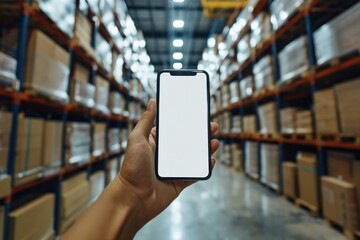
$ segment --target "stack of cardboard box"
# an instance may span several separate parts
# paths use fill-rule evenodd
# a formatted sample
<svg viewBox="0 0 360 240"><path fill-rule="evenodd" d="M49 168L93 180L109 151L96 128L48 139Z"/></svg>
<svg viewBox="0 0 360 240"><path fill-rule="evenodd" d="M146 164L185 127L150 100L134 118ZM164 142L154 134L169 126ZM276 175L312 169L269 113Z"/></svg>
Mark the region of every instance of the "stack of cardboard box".
<svg viewBox="0 0 360 240"><path fill-rule="evenodd" d="M15 162L15 186L35 179L41 176L42 166L43 140L44 120L42 119L26 117L22 115L19 115L18 120L17 141L16 145Z"/></svg>
<svg viewBox="0 0 360 240"><path fill-rule="evenodd" d="M69 53L67 52L60 46L39 30L33 30L30 34L30 38L28 44L28 48L26 64L25 86L34 90L41 95L45 95L62 102L68 102L69 98L67 93L69 73Z"/></svg>
<svg viewBox="0 0 360 240"><path fill-rule="evenodd" d="M237 170L243 170L243 159L242 148L241 144L237 143L232 143L231 148L232 148L231 152L232 158L232 166Z"/></svg>
<svg viewBox="0 0 360 240"><path fill-rule="evenodd" d="M252 76L247 76L249 77L244 78L241 80L240 81L240 91L241 99L246 99L252 96L254 91L254 80Z"/></svg>
<svg viewBox="0 0 360 240"><path fill-rule="evenodd" d="M129 130L125 128L124 128L120 129L120 131L119 136L121 148L122 150L126 150L125 149L127 145L128 138L129 132Z"/></svg>
<svg viewBox="0 0 360 240"><path fill-rule="evenodd" d="M83 106L90 108L93 108L95 105L95 86L89 83L88 84L89 74L89 69L87 69L81 65L75 62L70 83L71 85L70 91L70 95L71 103Z"/></svg>
<svg viewBox="0 0 360 240"><path fill-rule="evenodd" d="M287 107L289 108L284 108L280 110L281 126L281 132L284 133L289 133L287 134L293 133L295 132L296 124L296 113L298 110L297 108L291 107Z"/></svg>
<svg viewBox="0 0 360 240"><path fill-rule="evenodd" d="M61 165L62 159L62 151L63 143L62 145L63 135L63 122L59 121L46 120L44 123L44 136L43 159L42 164L45 170L45 175L51 174L58 170Z"/></svg>
<svg viewBox="0 0 360 240"><path fill-rule="evenodd" d="M240 88L239 81L237 80L235 80L229 84L230 94L230 103L235 103L239 101L240 101Z"/></svg>
<svg viewBox="0 0 360 240"><path fill-rule="evenodd" d="M253 70L255 85L255 90L258 91L262 89L267 89L271 90L273 87L275 83L273 60L272 55L267 55L261 59L256 63L254 65Z"/></svg>
<svg viewBox="0 0 360 240"><path fill-rule="evenodd" d="M89 204L90 204L94 203L103 191L105 187L105 172L103 171L97 171L91 175L89 179L90 185L90 193Z"/></svg>
<svg viewBox="0 0 360 240"><path fill-rule="evenodd" d="M8 162L8 154L10 138L10 135L12 123L12 113L4 111L0 111L0 198L7 196L10 194L11 177L10 176L6 174L7 170Z"/></svg>
<svg viewBox="0 0 360 240"><path fill-rule="evenodd" d="M257 129L256 131L256 116L254 115L247 115L245 116L244 117L244 132L247 133L256 133Z"/></svg>
<svg viewBox="0 0 360 240"><path fill-rule="evenodd" d="M126 101L124 97L124 96L119 93L115 91L111 91L110 94L109 102L109 106L111 113L116 114L122 114L125 110L126 105Z"/></svg>
<svg viewBox="0 0 360 240"><path fill-rule="evenodd" d="M98 55L98 60L100 64L101 65L109 72L111 72L112 60L112 52L110 44L103 36L100 32L97 32L96 35L96 43L95 50L97 57Z"/></svg>
<svg viewBox="0 0 360 240"><path fill-rule="evenodd" d="M271 36L271 25L270 18L269 14L265 12L261 12L256 18L252 20L251 25L251 29L250 46L253 48L261 47L260 43L263 43L263 41L268 40Z"/></svg>
<svg viewBox="0 0 360 240"><path fill-rule="evenodd" d="M280 71L281 81L285 81L299 75L309 69L310 64L308 55L307 50L308 50L307 45L306 36L301 36L286 46L279 54L279 59Z"/></svg>
<svg viewBox="0 0 360 240"><path fill-rule="evenodd" d="M308 0L276 0L271 2L271 22L274 30L275 30L279 29L295 12Z"/></svg>
<svg viewBox="0 0 360 240"><path fill-rule="evenodd" d="M232 165L232 151L231 144L224 144L223 149L222 158L222 162L227 165L230 166Z"/></svg>
<svg viewBox="0 0 360 240"><path fill-rule="evenodd" d="M112 128L108 129L108 151L112 153L114 153L119 152L121 147L120 144L119 133L120 135L120 129L118 128Z"/></svg>
<svg viewBox="0 0 360 240"><path fill-rule="evenodd" d="M276 103L274 102L269 102L258 107L258 111L260 123L260 132L263 133L277 133L277 120L276 107Z"/></svg>
<svg viewBox="0 0 360 240"><path fill-rule="evenodd" d="M109 159L107 163L106 170L107 168L106 175L106 183L108 184L116 177L118 172L118 168L119 158L112 158L114 159Z"/></svg>
<svg viewBox="0 0 360 240"><path fill-rule="evenodd" d="M327 172L329 176L342 180L350 182L353 182L354 180L355 175L353 171L354 166L356 159L355 155L351 153L338 151L328 151L326 152L327 160Z"/></svg>
<svg viewBox="0 0 360 240"><path fill-rule="evenodd" d="M356 136L360 135L360 123L359 125L360 119L360 95L358 91L360 87L360 78L356 79L353 79L347 82L339 84L335 86L336 95L339 109L338 110L340 118L341 133L352 135L356 135Z"/></svg>
<svg viewBox="0 0 360 240"><path fill-rule="evenodd" d="M86 53L96 60L97 57L94 49L91 45L92 29L92 25L86 16L85 16L79 11L77 11L75 15L75 23L73 40L74 44L84 49Z"/></svg>
<svg viewBox="0 0 360 240"><path fill-rule="evenodd" d="M244 63L250 56L251 52L250 49L250 36L251 35L247 34L245 36L241 38L237 47L237 61L240 65Z"/></svg>
<svg viewBox="0 0 360 240"><path fill-rule="evenodd" d="M54 213L55 195L51 193L43 195L28 203L16 209L9 214L9 239L13 240L28 239L55 239L53 226L54 218Z"/></svg>
<svg viewBox="0 0 360 240"><path fill-rule="evenodd" d="M221 115L221 124L219 125L223 126L221 128L224 133L230 133L231 129L231 121L230 112L226 112Z"/></svg>
<svg viewBox="0 0 360 240"><path fill-rule="evenodd" d="M298 184L297 167L296 163L290 162L284 162L283 165L283 187L284 195L293 199L296 199L298 196Z"/></svg>
<svg viewBox="0 0 360 240"><path fill-rule="evenodd" d="M343 227L347 230L354 231L359 229L359 218L357 200L355 185L351 183L347 182L331 177L321 177L322 193L322 203L323 211L325 219L329 220L338 224Z"/></svg>
<svg viewBox="0 0 360 240"><path fill-rule="evenodd" d="M280 158L279 149L279 145L275 144L270 144L262 143L261 146L261 181L272 188L277 189L279 188L279 156Z"/></svg>
<svg viewBox="0 0 360 240"><path fill-rule="evenodd" d="M14 90L17 89L17 80L16 73L17 61L16 59L1 51L0 52L0 67L1 65L0 72L0 85L3 86L9 87Z"/></svg>
<svg viewBox="0 0 360 240"><path fill-rule="evenodd" d="M90 152L91 138L90 129L91 127L89 123L73 122L68 122L67 125L66 140L65 161L67 165L74 164L81 162L90 160Z"/></svg>
<svg viewBox="0 0 360 240"><path fill-rule="evenodd" d="M75 221L86 209L88 207L88 203L90 194L90 185L86 178L86 172L81 172L74 176L63 181L62 180L61 193L61 209L60 226L60 230L63 234Z"/></svg>
<svg viewBox="0 0 360 240"><path fill-rule="evenodd" d="M223 108L227 107L230 103L230 98L229 85L227 84L225 84L222 89L221 96L222 97L221 106Z"/></svg>
<svg viewBox="0 0 360 240"><path fill-rule="evenodd" d="M106 114L109 112L108 106L109 94L109 82L103 78L99 76L96 76L95 81L95 87L96 85L95 92L95 108L100 111Z"/></svg>
<svg viewBox="0 0 360 240"><path fill-rule="evenodd" d="M245 169L246 173L255 178L258 178L259 176L259 172L258 153L257 155L258 151L257 143L255 142L246 141L245 144Z"/></svg>
<svg viewBox="0 0 360 240"><path fill-rule="evenodd" d="M105 152L106 150L105 142L106 134L106 123L99 122L95 122L93 125L93 156L99 156Z"/></svg>
<svg viewBox="0 0 360 240"><path fill-rule="evenodd" d="M317 159L316 154L304 152L298 152L297 157L298 174L299 192L299 198L305 202L309 205L319 210L319 189L318 182Z"/></svg>
<svg viewBox="0 0 360 240"><path fill-rule="evenodd" d="M316 132L320 134L334 134L339 133L337 110L335 96L335 92L333 88L329 88L329 89L318 91L314 94L314 99L315 107L314 105L315 114L316 128Z"/></svg>
<svg viewBox="0 0 360 240"><path fill-rule="evenodd" d="M313 132L313 121L312 112L308 110L303 110L301 111L297 111L296 114L296 127L295 132L301 134L312 134Z"/></svg>
<svg viewBox="0 0 360 240"><path fill-rule="evenodd" d="M231 132L234 133L240 133L242 130L242 124L241 117L240 115L236 115L232 117L232 125Z"/></svg>

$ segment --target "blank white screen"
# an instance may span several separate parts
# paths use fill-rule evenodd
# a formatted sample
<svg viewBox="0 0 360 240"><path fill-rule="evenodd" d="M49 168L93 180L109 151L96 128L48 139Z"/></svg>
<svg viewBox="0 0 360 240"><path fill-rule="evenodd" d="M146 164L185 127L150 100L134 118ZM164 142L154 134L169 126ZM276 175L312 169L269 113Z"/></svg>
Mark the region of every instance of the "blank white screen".
<svg viewBox="0 0 360 240"><path fill-rule="evenodd" d="M205 73L199 73L195 76L173 76L169 73L165 72L160 75L159 85L160 83L159 100L159 114L158 159L158 173L160 177L169 178L203 178L208 176L209 172L209 161L208 110L207 87L207 81Z"/></svg>

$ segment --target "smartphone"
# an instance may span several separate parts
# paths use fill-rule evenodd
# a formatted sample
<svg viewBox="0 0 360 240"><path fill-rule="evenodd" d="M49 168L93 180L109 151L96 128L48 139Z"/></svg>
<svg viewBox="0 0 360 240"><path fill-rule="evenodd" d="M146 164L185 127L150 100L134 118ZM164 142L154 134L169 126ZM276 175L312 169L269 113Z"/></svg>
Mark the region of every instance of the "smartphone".
<svg viewBox="0 0 360 240"><path fill-rule="evenodd" d="M157 137L155 157L155 168L157 179L204 180L210 178L211 174L210 120L209 95L209 77L207 72L198 70L163 70L158 74L157 83Z"/></svg>

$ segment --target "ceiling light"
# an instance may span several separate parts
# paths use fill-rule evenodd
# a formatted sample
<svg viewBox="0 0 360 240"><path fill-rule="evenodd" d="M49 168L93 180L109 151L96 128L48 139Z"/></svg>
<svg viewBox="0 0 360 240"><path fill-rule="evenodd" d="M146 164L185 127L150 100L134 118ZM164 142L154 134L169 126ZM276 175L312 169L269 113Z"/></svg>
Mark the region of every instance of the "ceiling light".
<svg viewBox="0 0 360 240"><path fill-rule="evenodd" d="M176 47L182 47L183 45L183 40L179 39L175 39L173 42L173 46Z"/></svg>
<svg viewBox="0 0 360 240"><path fill-rule="evenodd" d="M173 0L173 2L179 3L184 2L184 0Z"/></svg>
<svg viewBox="0 0 360 240"><path fill-rule="evenodd" d="M184 26L184 21L182 20L174 20L173 23L173 27L176 28L183 28Z"/></svg>
<svg viewBox="0 0 360 240"><path fill-rule="evenodd" d="M177 52L173 53L173 58L176 60L181 60L183 58L183 54L180 52Z"/></svg>
<svg viewBox="0 0 360 240"><path fill-rule="evenodd" d="M177 62L173 64L173 68L176 69L182 69L182 64L183 63Z"/></svg>

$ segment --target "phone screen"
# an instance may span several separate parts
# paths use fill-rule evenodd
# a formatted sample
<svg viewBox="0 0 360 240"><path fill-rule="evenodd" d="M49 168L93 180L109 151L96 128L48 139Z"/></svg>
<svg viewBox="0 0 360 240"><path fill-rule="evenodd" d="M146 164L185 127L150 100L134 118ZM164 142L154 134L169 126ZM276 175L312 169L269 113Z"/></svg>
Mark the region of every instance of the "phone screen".
<svg viewBox="0 0 360 240"><path fill-rule="evenodd" d="M158 89L157 96L158 100L157 133L156 171L158 178L200 179L206 179L210 177L210 143L209 102L209 81L207 73L202 71L176 71L170 70L161 72L158 77Z"/></svg>

